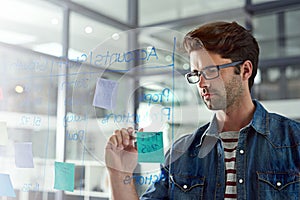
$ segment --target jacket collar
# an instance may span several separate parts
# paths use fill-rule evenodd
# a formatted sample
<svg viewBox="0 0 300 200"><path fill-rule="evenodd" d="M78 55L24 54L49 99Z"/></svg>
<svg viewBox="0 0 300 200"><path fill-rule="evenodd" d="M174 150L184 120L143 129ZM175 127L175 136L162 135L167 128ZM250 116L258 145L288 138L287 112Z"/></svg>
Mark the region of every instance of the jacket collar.
<svg viewBox="0 0 300 200"><path fill-rule="evenodd" d="M252 119L248 126L245 127L240 130L246 129L250 126L254 128L256 132L263 135L267 135L270 133L269 126L269 114L266 109L262 106L263 105L256 100L253 100L253 102L255 106L255 111ZM210 122L208 127L202 136L200 140L200 143L196 146L200 146L203 142L204 137L207 136L218 138L218 125L216 117L216 114L214 114Z"/></svg>
<svg viewBox="0 0 300 200"><path fill-rule="evenodd" d="M257 132L263 135L268 135L270 134L269 119L269 114L267 110L263 107L263 105L256 100L253 100L253 102L256 108L253 118L250 124L255 130Z"/></svg>

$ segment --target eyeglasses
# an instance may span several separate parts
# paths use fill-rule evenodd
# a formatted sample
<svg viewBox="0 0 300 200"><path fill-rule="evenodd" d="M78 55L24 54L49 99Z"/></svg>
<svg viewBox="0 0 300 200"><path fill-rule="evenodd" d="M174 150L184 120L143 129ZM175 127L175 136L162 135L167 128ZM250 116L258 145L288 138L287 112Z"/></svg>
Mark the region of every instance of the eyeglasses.
<svg viewBox="0 0 300 200"><path fill-rule="evenodd" d="M209 66L205 67L203 70L199 71L190 72L185 75L185 76L187 80L190 84L195 84L199 82L200 81L200 77L201 75L207 80L211 80L216 78L219 77L219 70L224 68L236 66L244 62L242 61L238 61L230 63L221 65Z"/></svg>

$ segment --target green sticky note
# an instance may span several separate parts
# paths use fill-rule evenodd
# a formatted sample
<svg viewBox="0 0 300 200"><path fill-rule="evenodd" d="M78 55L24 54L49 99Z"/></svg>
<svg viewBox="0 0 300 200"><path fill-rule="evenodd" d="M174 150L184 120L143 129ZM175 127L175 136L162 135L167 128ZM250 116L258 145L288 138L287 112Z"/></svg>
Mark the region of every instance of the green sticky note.
<svg viewBox="0 0 300 200"><path fill-rule="evenodd" d="M162 163L163 163L165 158L164 155L163 136L162 132L137 132L137 142L138 158L138 162Z"/></svg>
<svg viewBox="0 0 300 200"><path fill-rule="evenodd" d="M55 162L55 180L54 189L63 190L73 192L74 190L74 179L75 169L75 165L71 163Z"/></svg>

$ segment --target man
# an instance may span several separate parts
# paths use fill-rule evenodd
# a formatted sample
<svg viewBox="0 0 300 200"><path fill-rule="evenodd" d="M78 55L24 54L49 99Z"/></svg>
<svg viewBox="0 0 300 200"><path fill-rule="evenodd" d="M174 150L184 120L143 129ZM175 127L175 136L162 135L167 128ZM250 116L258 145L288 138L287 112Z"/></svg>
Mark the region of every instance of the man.
<svg viewBox="0 0 300 200"><path fill-rule="evenodd" d="M166 178L150 186L146 192L142 195L141 199L266 199L299 199L300 195L300 123L276 114L267 112L259 102L251 99L250 91L257 71L259 48L255 39L246 29L234 22L230 23L224 22L214 22L202 26L186 35L184 45L190 56L191 72L186 75L187 80L193 84L197 84L199 93L207 107L215 112L211 122L201 127L192 134L183 137L176 141L172 148L166 155L166 161L161 170ZM137 154L132 141L133 128L117 130L110 138L106 150L106 161L110 177L112 188L113 199L138 199L133 182L124 184L124 177L131 176L137 161Z"/></svg>

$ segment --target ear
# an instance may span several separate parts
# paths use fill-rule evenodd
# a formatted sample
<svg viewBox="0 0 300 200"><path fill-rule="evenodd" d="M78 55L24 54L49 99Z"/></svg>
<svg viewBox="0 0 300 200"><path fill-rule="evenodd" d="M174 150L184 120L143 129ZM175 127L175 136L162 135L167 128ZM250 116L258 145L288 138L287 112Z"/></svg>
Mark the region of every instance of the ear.
<svg viewBox="0 0 300 200"><path fill-rule="evenodd" d="M241 69L241 75L243 80L247 80L251 77L253 69L253 66L251 61L249 60L247 60L242 64Z"/></svg>

